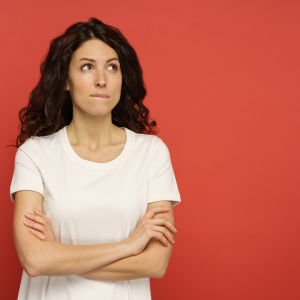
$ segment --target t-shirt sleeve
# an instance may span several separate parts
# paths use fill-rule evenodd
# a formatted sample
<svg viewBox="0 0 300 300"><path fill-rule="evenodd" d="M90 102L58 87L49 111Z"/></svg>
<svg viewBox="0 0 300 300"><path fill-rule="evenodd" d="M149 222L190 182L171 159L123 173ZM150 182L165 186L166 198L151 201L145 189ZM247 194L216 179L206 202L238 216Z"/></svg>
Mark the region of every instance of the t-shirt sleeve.
<svg viewBox="0 0 300 300"><path fill-rule="evenodd" d="M173 207L177 205L181 202L181 199L176 180L171 161L170 154L169 150L165 143L161 139L156 136L153 136L153 140L151 142L150 153L149 166L148 189L148 203L159 201L168 200L172 201Z"/></svg>
<svg viewBox="0 0 300 300"><path fill-rule="evenodd" d="M10 197L13 203L15 203L15 192L23 190L28 190L35 191L43 195L44 191L44 186L42 177L40 172L36 164L35 157L35 147L33 139L29 138L19 147L17 151L15 156L15 160L14 171L10 187Z"/></svg>

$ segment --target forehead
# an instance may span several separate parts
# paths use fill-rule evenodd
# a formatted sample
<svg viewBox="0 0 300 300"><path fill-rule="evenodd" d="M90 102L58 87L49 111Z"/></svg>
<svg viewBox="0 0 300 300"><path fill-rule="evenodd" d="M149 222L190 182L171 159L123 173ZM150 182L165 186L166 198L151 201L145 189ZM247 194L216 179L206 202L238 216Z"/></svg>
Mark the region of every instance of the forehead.
<svg viewBox="0 0 300 300"><path fill-rule="evenodd" d="M92 39L94 40L89 40L83 43L73 54L73 58L76 63L80 58L85 57L92 58L99 61L106 60L113 57L117 57L118 59L118 56L115 50L102 41L98 39Z"/></svg>

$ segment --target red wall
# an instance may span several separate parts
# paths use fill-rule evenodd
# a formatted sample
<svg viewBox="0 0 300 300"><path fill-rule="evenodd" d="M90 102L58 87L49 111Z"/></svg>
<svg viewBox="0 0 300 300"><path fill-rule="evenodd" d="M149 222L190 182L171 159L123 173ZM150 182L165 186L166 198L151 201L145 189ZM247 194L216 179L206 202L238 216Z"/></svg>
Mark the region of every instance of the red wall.
<svg viewBox="0 0 300 300"><path fill-rule="evenodd" d="M14 207L9 197L9 188L13 172L15 148L7 147L17 136L18 110L26 105L29 93L39 79L39 65L48 48L50 40L63 32L70 25L79 21L85 21L92 16L120 29L137 51L144 71L148 94L145 103L150 109L152 118L157 121L160 129L159 135L168 145L182 201L174 210L177 230L173 254L165 278L151 281L152 300L175 299L228 300L300 300L299 216L300 208L300 145L299 141L300 125L299 81L300 77L300 2L296 0L284 1L251 0L235 1L194 0L180 1L159 0L126 1L22 1L3 2L0 14L1 46L1 90L2 94L1 125L1 196L2 202L0 264L1 299L17 299L22 270L14 247L12 231L12 216Z"/></svg>

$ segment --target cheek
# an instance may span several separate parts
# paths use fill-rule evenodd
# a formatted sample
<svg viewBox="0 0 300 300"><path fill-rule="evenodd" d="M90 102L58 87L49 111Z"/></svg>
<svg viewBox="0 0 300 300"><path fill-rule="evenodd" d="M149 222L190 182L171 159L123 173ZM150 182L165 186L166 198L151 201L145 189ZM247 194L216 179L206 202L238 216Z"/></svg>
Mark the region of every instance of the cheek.
<svg viewBox="0 0 300 300"><path fill-rule="evenodd" d="M84 78L79 78L74 82L74 86L78 92L82 91L83 92L87 90L89 88L90 84L90 80L88 78L82 77Z"/></svg>
<svg viewBox="0 0 300 300"><path fill-rule="evenodd" d="M118 95L119 94L121 93L122 83L122 77L119 78L119 79L114 82L114 89Z"/></svg>
<svg viewBox="0 0 300 300"><path fill-rule="evenodd" d="M71 85L70 87L75 91L79 93L87 89L90 83L91 78L89 77L91 76L83 76L83 74L77 72L73 72L73 73L70 79L71 83Z"/></svg>

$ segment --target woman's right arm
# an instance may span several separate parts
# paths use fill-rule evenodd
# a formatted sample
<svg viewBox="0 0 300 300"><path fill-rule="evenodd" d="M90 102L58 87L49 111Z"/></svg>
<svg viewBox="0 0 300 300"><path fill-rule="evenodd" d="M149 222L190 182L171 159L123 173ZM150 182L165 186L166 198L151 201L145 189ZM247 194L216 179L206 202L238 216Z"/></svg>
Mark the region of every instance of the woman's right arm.
<svg viewBox="0 0 300 300"><path fill-rule="evenodd" d="M64 276L80 274L108 264L123 258L133 255L132 251L124 241L91 245L75 245L63 244L56 242L42 241L32 234L27 227L22 224L26 218L25 213L34 213L33 209L38 209L43 212L42 203L42 195L34 191L24 190L15 193L15 203L13 221L13 234L16 250L21 264L26 273L31 277L42 276Z"/></svg>

